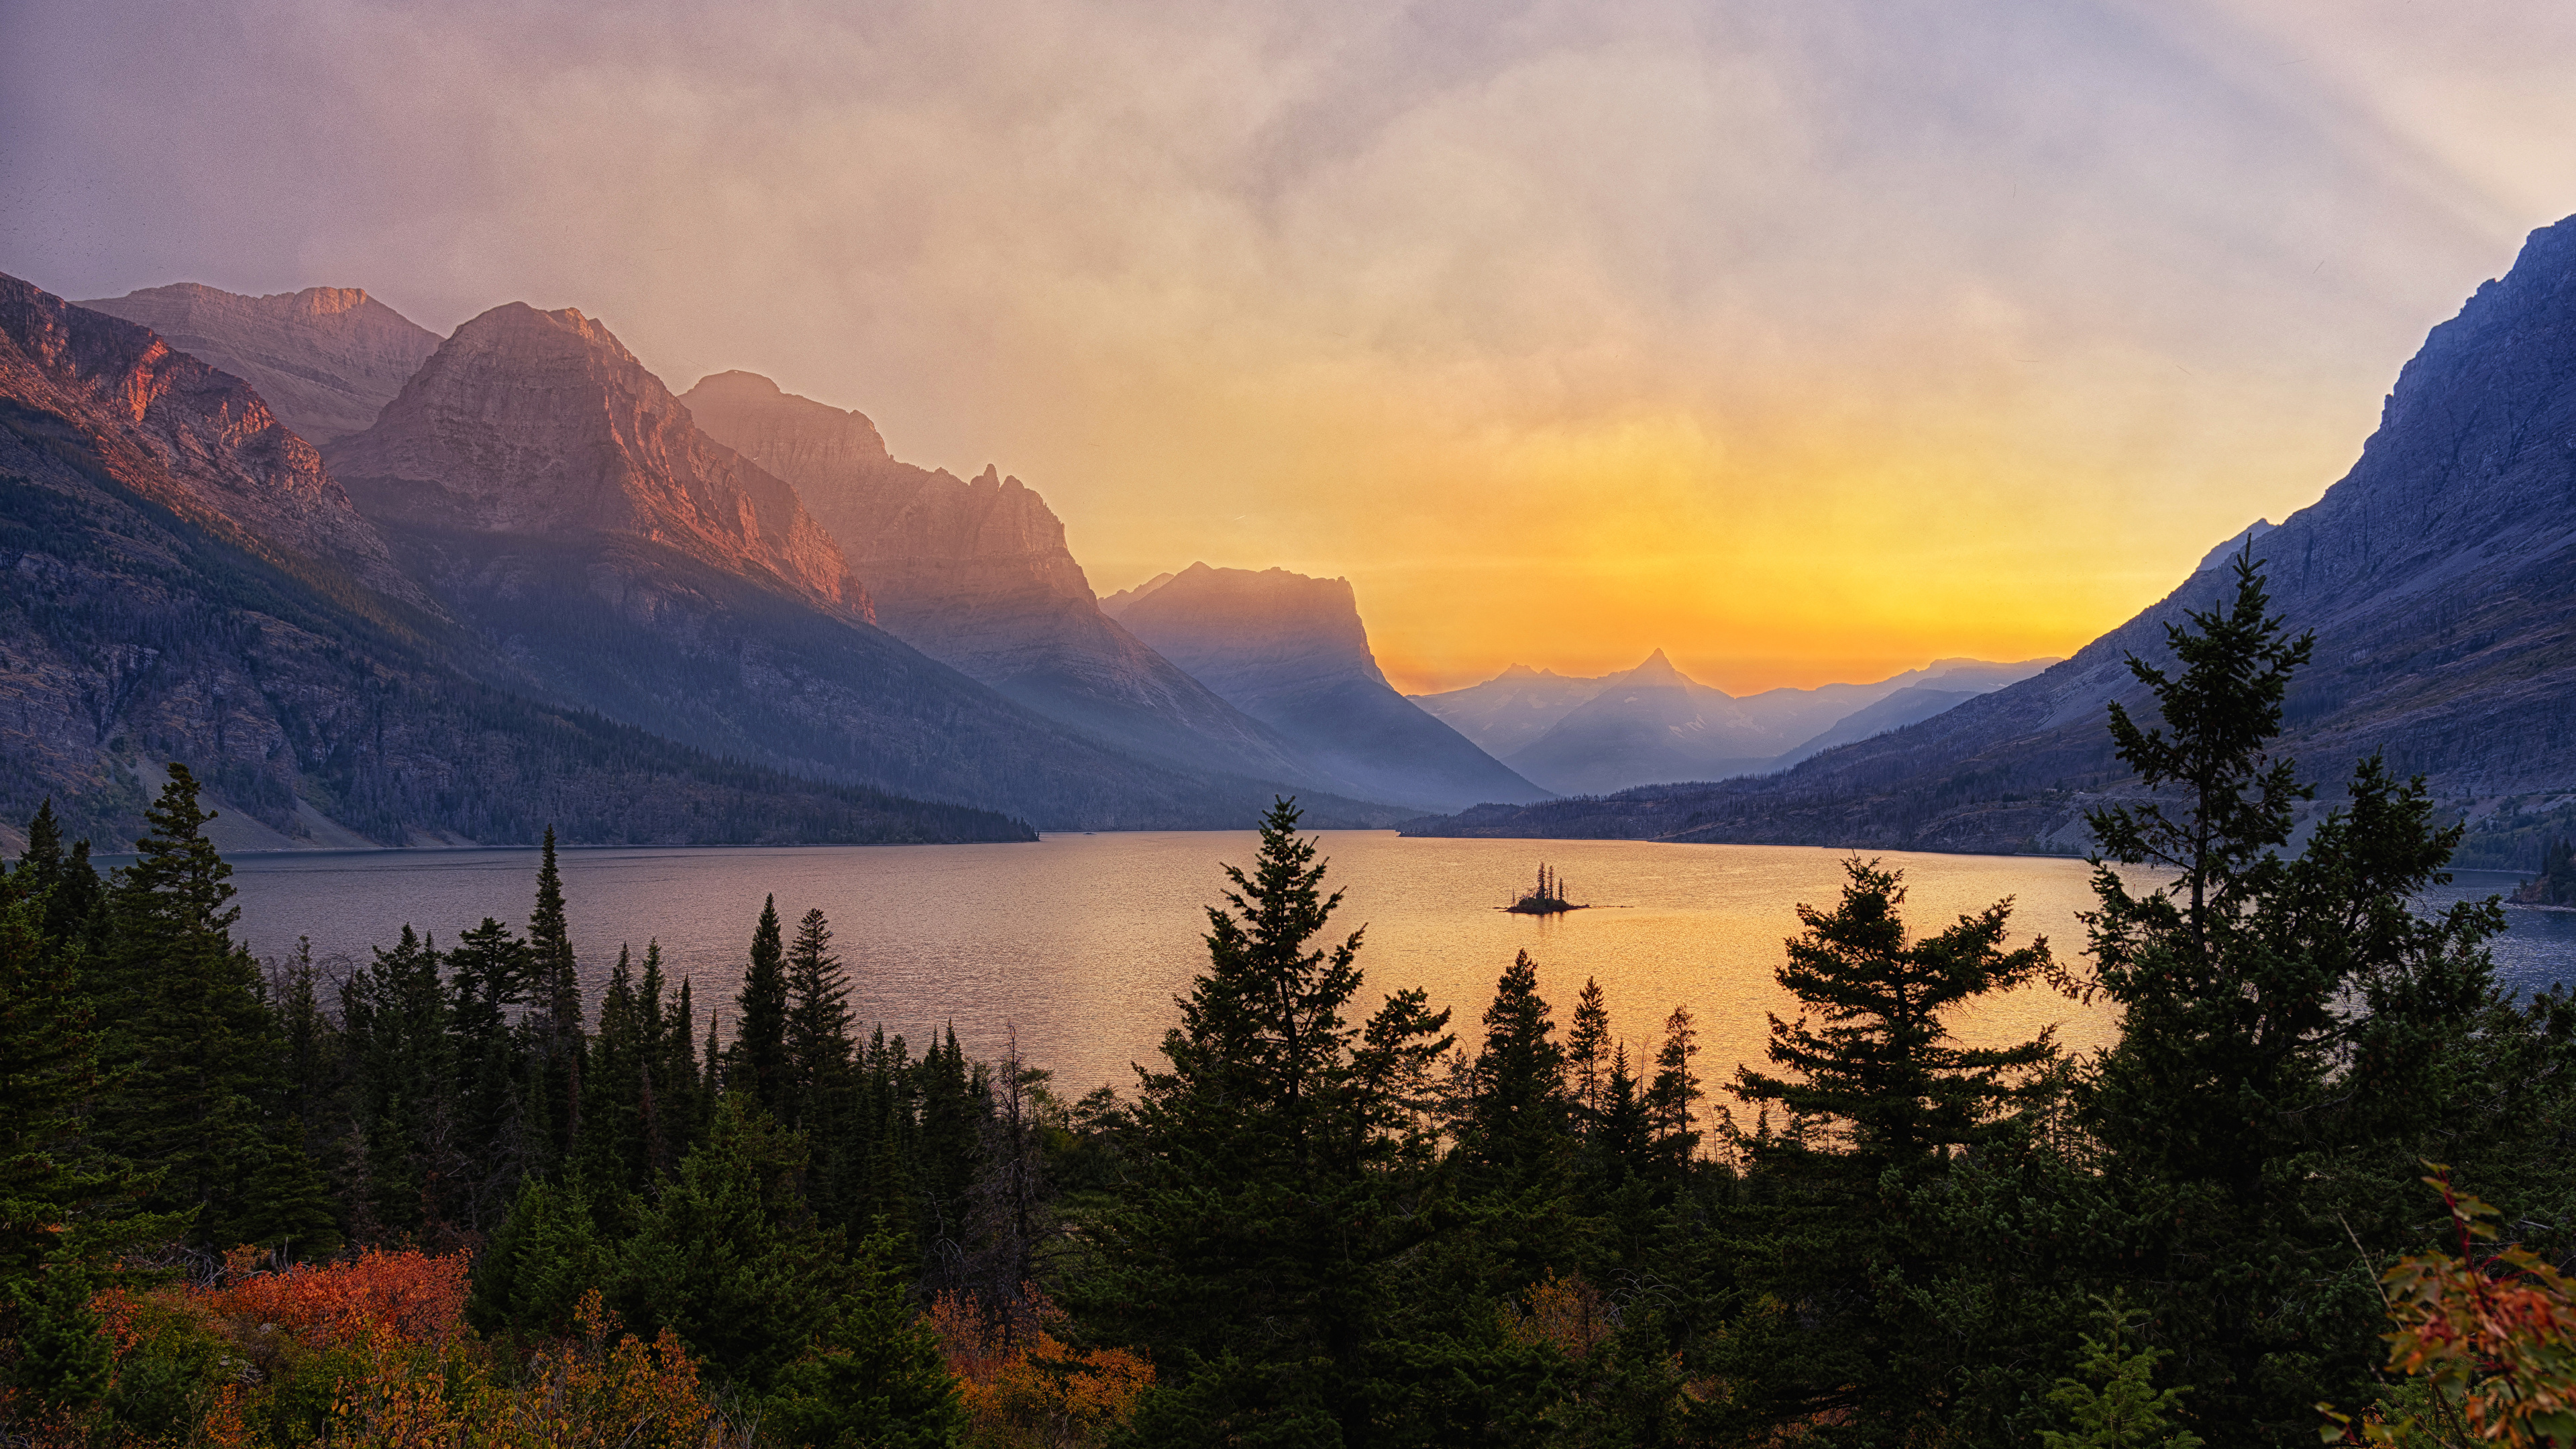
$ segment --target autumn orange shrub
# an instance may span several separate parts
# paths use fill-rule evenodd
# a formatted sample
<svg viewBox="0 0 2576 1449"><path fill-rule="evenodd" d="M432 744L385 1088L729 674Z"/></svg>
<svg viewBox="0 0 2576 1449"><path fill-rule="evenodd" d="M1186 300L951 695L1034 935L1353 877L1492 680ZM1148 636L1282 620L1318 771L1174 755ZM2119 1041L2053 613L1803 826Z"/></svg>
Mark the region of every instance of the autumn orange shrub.
<svg viewBox="0 0 2576 1449"><path fill-rule="evenodd" d="M697 1366L667 1327L650 1346L624 1332L594 1289L584 1295L576 1311L579 1336L537 1356L532 1383L508 1398L470 1440L476 1446L541 1445L580 1449L586 1446L624 1446L628 1449L714 1449L738 1439L701 1395Z"/></svg>
<svg viewBox="0 0 2576 1449"><path fill-rule="evenodd" d="M247 1255L237 1255L218 1285L106 1291L96 1299L120 1367L166 1378L174 1345L187 1348L189 1389L137 1439L129 1424L124 1441L222 1446L317 1443L363 1445L376 1449L516 1449L520 1446L618 1446L622 1449L743 1449L749 1437L726 1422L704 1398L695 1361L667 1329L651 1344L625 1333L594 1290L580 1301L577 1337L539 1348L515 1388L496 1383L487 1351L463 1323L468 1264L463 1256L435 1257L407 1251L364 1254L350 1262L259 1273Z"/></svg>
<svg viewBox="0 0 2576 1449"><path fill-rule="evenodd" d="M1070 1449L1097 1444L1132 1420L1138 1400L1154 1381L1153 1366L1127 1349L1070 1349L1048 1330L1064 1316L1039 1293L1025 1289L1016 1313L989 1314L970 1296L942 1293L923 1319L937 1337L969 1416L968 1442L980 1449Z"/></svg>
<svg viewBox="0 0 2576 1449"><path fill-rule="evenodd" d="M1618 1325L1614 1306L1579 1274L1560 1280L1552 1269L1523 1293L1523 1308L1505 1307L1501 1311L1503 1330L1518 1343L1553 1346L1569 1360L1581 1362L1616 1332Z"/></svg>
<svg viewBox="0 0 2576 1449"><path fill-rule="evenodd" d="M367 1251L353 1261L328 1265L296 1265L279 1272L229 1275L219 1287L196 1291L208 1311L237 1325L258 1325L254 1333L285 1332L318 1349L350 1345L381 1335L415 1347L442 1347L466 1335L462 1312L468 1289L469 1264L463 1253L434 1258L408 1248L395 1252Z"/></svg>
<svg viewBox="0 0 2576 1449"><path fill-rule="evenodd" d="M2479 1259L2475 1243L2497 1238L2496 1211L2474 1197L2456 1193L2444 1169L2424 1180L2439 1190L2453 1220L2460 1251L2417 1255L2402 1260L2381 1278L2392 1324L2390 1366L2423 1384L2434 1425L2410 1415L2380 1415L2359 1423L2327 1409L2329 1419L2344 1427L2344 1442L2405 1444L2446 1429L2479 1443L2531 1446L2576 1444L2576 1283L2531 1252L2512 1245Z"/></svg>

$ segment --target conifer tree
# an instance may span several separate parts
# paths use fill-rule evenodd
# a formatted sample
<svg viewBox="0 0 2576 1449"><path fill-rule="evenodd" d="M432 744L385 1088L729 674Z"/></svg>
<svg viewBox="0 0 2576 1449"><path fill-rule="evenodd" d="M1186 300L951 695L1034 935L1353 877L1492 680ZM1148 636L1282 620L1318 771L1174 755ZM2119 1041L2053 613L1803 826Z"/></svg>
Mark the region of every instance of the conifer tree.
<svg viewBox="0 0 2576 1449"><path fill-rule="evenodd" d="M97 1336L98 1319L88 1308L88 1292L126 1250L165 1241L184 1226L184 1217L137 1215L133 1205L149 1186L128 1165L96 1154L86 1140L84 1110L100 1087L100 1033L79 979L86 952L76 938L67 948L49 935L46 891L61 885L22 864L0 880L0 1343L15 1337L28 1355L41 1356L39 1340L58 1341L46 1361L14 1375L18 1386L56 1403L96 1396L95 1356L81 1342Z"/></svg>
<svg viewBox="0 0 2576 1449"><path fill-rule="evenodd" d="M1695 1104L1704 1094L1690 1061L1699 1053L1693 1019L1686 1006L1677 1006L1665 1022L1664 1037L1655 1057L1656 1070L1642 1097L1654 1156L1668 1176L1679 1176L1695 1158L1700 1135L1695 1126Z"/></svg>
<svg viewBox="0 0 2576 1449"><path fill-rule="evenodd" d="M1748 1159L1747 1196L1726 1217L1746 1299L1780 1305L1776 1313L1749 1312L1722 1341L1721 1372L1759 1371L1758 1387L1738 1398L1747 1433L1769 1433L1824 1417L1883 1427L1888 1443L1934 1434L1961 1388L1943 1327L1952 1318L1924 1297L1964 1249L1936 1213L1948 1195L1933 1187L1957 1148L1996 1141L2014 1112L2039 1103L2057 1084L2043 1069L2056 1053L2047 1036L2011 1048L1966 1049L1951 1040L1943 1015L1980 995L2042 975L2052 967L2044 940L2008 952L2009 900L1918 940L1905 927L1902 875L1854 857L1834 911L1799 905L1804 932L1789 941L1777 978L1809 1015L1772 1021L1768 1058L1781 1075L1739 1067L1735 1092L1750 1105L1785 1108L1786 1130L1739 1141Z"/></svg>
<svg viewBox="0 0 2576 1449"><path fill-rule="evenodd" d="M111 1039L116 1087L104 1096L96 1120L101 1146L157 1173L151 1207L192 1215L187 1236L200 1246L278 1245L297 1232L302 1250L325 1253L334 1245L311 1221L311 1207L324 1193L318 1173L303 1152L299 1128L282 1111L281 1046L265 1006L257 967L228 934L238 915L229 869L202 830L209 816L187 767L173 763L164 789L145 817L150 832L137 842L137 859L120 873L111 894L110 955L104 993L120 1026Z"/></svg>
<svg viewBox="0 0 2576 1449"><path fill-rule="evenodd" d="M1645 1170L1652 1142L1652 1129L1649 1114L1631 1065L1624 1041L1615 1046L1602 1084L1600 1113L1587 1143L1593 1171L1604 1189L1615 1191L1632 1176Z"/></svg>
<svg viewBox="0 0 2576 1449"><path fill-rule="evenodd" d="M817 907L806 912L786 956L785 971L788 1000L783 1041L785 1064L782 1121L818 1140L831 1136L854 1053L848 979L840 959L831 952L832 934L825 914Z"/></svg>
<svg viewBox="0 0 2576 1449"><path fill-rule="evenodd" d="M670 1002L662 1036L663 1054L659 1057L655 1079L656 1109L652 1140L652 1167L656 1174L673 1173L689 1147L703 1135L712 1101L699 1072L691 981L684 976L676 997ZM658 942L648 943L648 972L659 971Z"/></svg>
<svg viewBox="0 0 2576 1449"><path fill-rule="evenodd" d="M2216 1444L2300 1432L2319 1397L2365 1397L2380 1327L2370 1294L2339 1283L2354 1246L2313 1229L2335 1211L2366 1244L2434 1127L2451 1119L2523 1028L2496 988L2483 942L2503 926L2492 902L2418 916L2412 904L2442 873L2461 827L2438 828L2423 782L2399 783L2375 757L2356 764L2343 802L2318 822L2303 853L2287 858L2298 803L2313 794L2267 746L2280 731L2289 680L2312 650L2275 615L2249 549L2236 559L2233 598L2167 630L2178 673L2131 658L2132 674L2154 692L2162 724L2145 728L2115 706L2111 732L2152 800L2093 812L2098 910L2089 917L2098 988L2122 1009L2122 1031L2082 1103L2125 1200L2126 1250L2177 1350L2176 1373L2193 1387L2188 1413ZM2167 882L2138 894L2111 863L2155 867Z"/></svg>
<svg viewBox="0 0 2576 1449"><path fill-rule="evenodd" d="M1311 1436L1363 1437L1372 1409L1365 1347L1389 1306L1389 1264L1420 1239L1422 1215L1410 1209L1426 1135L1393 1098L1452 1042L1414 992L1391 997L1365 1027L1343 1017L1360 984L1358 932L1328 946L1314 944L1341 898L1324 894L1316 844L1296 834L1297 810L1284 800L1265 817L1253 869L1226 868L1225 907L1209 909L1209 967L1177 1003L1183 1022L1165 1036L1165 1070L1143 1072L1137 1117L1144 1183L1099 1225L1100 1271L1080 1286L1080 1295L1123 1341L1141 1342L1158 1361L1201 1366L1165 1400L1148 1439L1200 1443L1214 1430L1284 1443Z"/></svg>
<svg viewBox="0 0 2576 1449"><path fill-rule="evenodd" d="M17 890L22 897L42 900L41 930L46 939L59 949L82 944L94 958L103 954L105 943L105 887L89 860L89 842L83 839L66 849L49 796L28 823L26 847L16 868Z"/></svg>
<svg viewBox="0 0 2576 1449"><path fill-rule="evenodd" d="M543 1122L543 1131L532 1131L527 1147L547 1171L569 1159L578 1132L583 1096L582 1081L587 1050L578 967L570 936L552 825L544 833L537 890L526 942L529 982L524 1030L531 1043L530 1081L525 1104L529 1123Z"/></svg>
<svg viewBox="0 0 2576 1449"><path fill-rule="evenodd" d="M635 989L637 1074L635 1139L640 1183L647 1184L662 1167L665 1114L672 1108L669 1092L673 1003L666 999L667 985L657 938L649 938L642 972Z"/></svg>
<svg viewBox="0 0 2576 1449"><path fill-rule="evenodd" d="M727 1058L727 1091L744 1094L775 1116L783 1106L788 1087L786 1036L789 999L781 924L772 895L766 899L750 946L749 965L737 998L737 1033Z"/></svg>
<svg viewBox="0 0 2576 1449"><path fill-rule="evenodd" d="M1603 1098L1611 1039L1605 995L1596 980L1587 978L1572 1017L1566 1048L1569 1088L1587 1126L1598 1120L1604 1105Z"/></svg>
<svg viewBox="0 0 2576 1449"><path fill-rule="evenodd" d="M1564 1079L1565 1052L1554 1040L1550 1008L1537 992L1536 965L1523 949L1502 976L1483 1020L1487 1037L1470 1073L1470 1098L1460 1146L1485 1186L1516 1192L1541 1183L1569 1147L1570 1106Z"/></svg>
<svg viewBox="0 0 2576 1449"><path fill-rule="evenodd" d="M1971 1049L1953 1043L1943 1015L1987 992L2006 989L2052 969L2045 938L2014 951L2003 949L2012 907L2009 898L1924 940L1910 940L1901 912L1906 893L1901 873L1855 857L1844 861L1846 883L1835 911L1798 906L1805 932L1786 943L1788 961L1775 973L1781 985L1822 1020L1772 1018L1768 1059L1794 1076L1739 1069L1736 1093L1749 1103L1778 1103L1796 1116L1826 1125L1860 1176L1873 1179L1886 1166L1919 1173L1948 1149L1978 1141L2001 1115L2052 1087L2032 1072L2056 1055L2048 1035L2009 1048Z"/></svg>
<svg viewBox="0 0 2576 1449"><path fill-rule="evenodd" d="M517 1195L519 1180L530 1164L521 1097L525 1076L520 1042L510 1012L524 1001L529 975L526 950L507 925L487 916L477 927L464 931L450 954L450 1011L457 1073L458 1160L465 1175L457 1193L465 1228L488 1233L496 1229Z"/></svg>
<svg viewBox="0 0 2576 1449"><path fill-rule="evenodd" d="M964 1234L969 1192L978 1167L977 1158L986 1137L992 1103L984 1066L968 1062L951 1027L931 1045L912 1074L917 1106L916 1176L921 1190L923 1244L952 1260Z"/></svg>
<svg viewBox="0 0 2576 1449"><path fill-rule="evenodd" d="M645 1011L634 984L629 950L622 945L602 1000L596 1037L589 1052L575 1163L585 1189L593 1195L593 1217L612 1221L626 1196L642 1190L649 1182L646 1128L650 1044Z"/></svg>
<svg viewBox="0 0 2576 1449"><path fill-rule="evenodd" d="M375 948L370 963L353 973L342 989L342 1020L356 1085L353 1110L364 1151L365 1210L382 1234L395 1240L416 1235L436 1243L449 1239L458 1214L454 1134L459 1130L456 1041L450 1031L450 1007L441 978L442 953L406 923L393 948Z"/></svg>

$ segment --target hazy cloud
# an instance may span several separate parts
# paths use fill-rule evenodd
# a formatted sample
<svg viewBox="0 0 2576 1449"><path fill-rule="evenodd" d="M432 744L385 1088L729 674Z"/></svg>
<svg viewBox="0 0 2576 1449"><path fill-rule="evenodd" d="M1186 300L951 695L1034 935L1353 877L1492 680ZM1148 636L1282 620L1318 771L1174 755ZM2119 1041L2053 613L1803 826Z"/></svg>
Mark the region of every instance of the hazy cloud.
<svg viewBox="0 0 2576 1449"><path fill-rule="evenodd" d="M246 291L361 284L438 329L512 298L598 314L677 387L733 365L875 417L902 456L969 471L992 459L1048 493L1103 591L1195 557L1353 575L1392 666L1424 681L1529 660L1598 669L1656 646L1730 685L1856 671L1936 652L2061 652L2166 588L2215 537L2310 501L2355 454L2398 363L2531 228L2576 208L2574 23L2557 7L2423 7L2382 0L1592 4L373 4L307 1L21 4L7 6L0 267L76 297L188 277Z"/></svg>

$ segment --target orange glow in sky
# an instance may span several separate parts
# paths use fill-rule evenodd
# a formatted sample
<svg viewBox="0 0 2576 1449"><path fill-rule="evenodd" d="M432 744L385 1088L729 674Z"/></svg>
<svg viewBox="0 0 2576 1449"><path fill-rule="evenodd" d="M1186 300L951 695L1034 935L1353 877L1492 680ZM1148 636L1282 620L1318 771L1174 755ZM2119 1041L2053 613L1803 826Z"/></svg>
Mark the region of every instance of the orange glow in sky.
<svg viewBox="0 0 2576 1449"><path fill-rule="evenodd" d="M0 268L76 297L189 278L245 292L361 285L433 329L513 299L597 315L677 389L734 366L875 419L899 457L970 476L991 461L1045 494L1100 593L1194 561L1351 577L1387 673L1413 691L1471 684L1514 662L1597 675L1664 649L1689 674L1732 691L1878 677L1940 657L2066 654L2169 590L2218 539L2312 502L2353 460L2401 363L2534 228L2576 209L2576 6L2424 6L2400 0L1975 0L1909 11L1860 0L1545 0L1504 10L1469 4L1158 7L1113 0L1003 0L973 7L784 0L757 13L665 0L615 7L248 0L184 8L100 0L22 10L0 72Z"/></svg>

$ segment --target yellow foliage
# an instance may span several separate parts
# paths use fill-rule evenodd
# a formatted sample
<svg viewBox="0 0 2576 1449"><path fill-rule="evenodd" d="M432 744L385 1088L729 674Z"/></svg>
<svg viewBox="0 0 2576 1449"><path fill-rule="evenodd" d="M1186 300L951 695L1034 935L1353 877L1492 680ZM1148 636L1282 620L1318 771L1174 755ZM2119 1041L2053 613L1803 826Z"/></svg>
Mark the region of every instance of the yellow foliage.
<svg viewBox="0 0 2576 1449"><path fill-rule="evenodd" d="M923 1320L936 1336L969 1415L968 1442L980 1449L1073 1449L1098 1444L1131 1421L1139 1398L1154 1382L1154 1369L1139 1355L1127 1349L1069 1349L1048 1330L1063 1314L1033 1290L1024 1290L1017 1314L986 1314L973 1299L952 1292L941 1294Z"/></svg>
<svg viewBox="0 0 2576 1449"><path fill-rule="evenodd" d="M1615 1310L1605 1298L1579 1274L1560 1280L1552 1269L1522 1294L1525 1307L1517 1311L1507 1305L1502 1311L1503 1330L1518 1343L1550 1346L1574 1362L1584 1360L1618 1330Z"/></svg>

